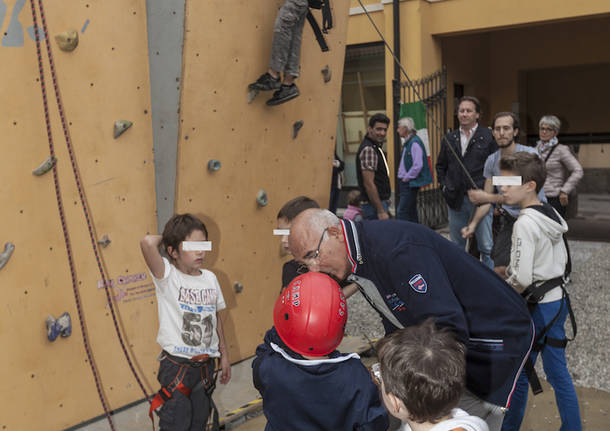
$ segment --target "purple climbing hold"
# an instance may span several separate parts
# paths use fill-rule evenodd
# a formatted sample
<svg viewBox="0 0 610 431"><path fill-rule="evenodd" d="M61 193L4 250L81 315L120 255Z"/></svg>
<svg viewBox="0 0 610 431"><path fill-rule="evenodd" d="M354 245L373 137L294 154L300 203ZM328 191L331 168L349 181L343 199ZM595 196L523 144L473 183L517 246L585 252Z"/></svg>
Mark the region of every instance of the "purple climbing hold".
<svg viewBox="0 0 610 431"><path fill-rule="evenodd" d="M57 320L52 316L48 316L45 321L47 330L47 336L48 340L52 342L56 340L59 335L64 338L70 336L72 331L72 327L70 315L65 311Z"/></svg>

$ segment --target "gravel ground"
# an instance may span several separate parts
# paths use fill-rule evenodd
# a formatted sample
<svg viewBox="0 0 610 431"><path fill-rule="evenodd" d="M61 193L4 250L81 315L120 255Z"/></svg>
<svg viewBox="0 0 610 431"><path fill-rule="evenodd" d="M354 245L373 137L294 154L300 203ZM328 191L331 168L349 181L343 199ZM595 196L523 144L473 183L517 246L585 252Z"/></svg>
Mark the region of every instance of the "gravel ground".
<svg viewBox="0 0 610 431"><path fill-rule="evenodd" d="M578 334L575 340L569 343L566 351L569 369L577 386L588 387L610 391L610 374L609 370L610 352L610 291L608 280L610 280L610 244L578 241L569 241L572 258L572 284L568 289L578 325ZM346 330L346 334L364 336L371 339L382 337L384 332L381 320L360 294L356 293L348 301L349 316ZM540 377L544 377L541 360L536 362ZM571 334L570 324L566 322L566 331Z"/></svg>

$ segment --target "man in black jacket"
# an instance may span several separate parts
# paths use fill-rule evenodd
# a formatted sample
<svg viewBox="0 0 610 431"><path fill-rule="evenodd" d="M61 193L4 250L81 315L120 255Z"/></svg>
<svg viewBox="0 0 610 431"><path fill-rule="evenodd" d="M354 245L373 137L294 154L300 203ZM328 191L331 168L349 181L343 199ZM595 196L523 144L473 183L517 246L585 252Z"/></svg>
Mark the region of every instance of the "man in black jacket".
<svg viewBox="0 0 610 431"><path fill-rule="evenodd" d="M497 150L497 146L489 129L477 125L480 114L480 103L475 97L465 96L460 99L457 112L460 128L447 134L440 151L436 165L438 179L442 186L443 194L448 206L449 222L451 240L464 250L465 242L460 230L468 224L474 209L472 202L468 199L467 190L474 188L471 182L456 157L458 157L468 172L478 188L483 188L485 180L483 174L484 165L488 156ZM477 227L475 234L482 262L493 269L493 262L490 257L491 250L493 245L492 230L492 215L491 209Z"/></svg>
<svg viewBox="0 0 610 431"><path fill-rule="evenodd" d="M386 115L378 113L370 118L367 133L357 152L356 159L356 168L357 178L362 200L362 211L364 219L389 219L388 203L391 193L388 165L382 148L390 121Z"/></svg>

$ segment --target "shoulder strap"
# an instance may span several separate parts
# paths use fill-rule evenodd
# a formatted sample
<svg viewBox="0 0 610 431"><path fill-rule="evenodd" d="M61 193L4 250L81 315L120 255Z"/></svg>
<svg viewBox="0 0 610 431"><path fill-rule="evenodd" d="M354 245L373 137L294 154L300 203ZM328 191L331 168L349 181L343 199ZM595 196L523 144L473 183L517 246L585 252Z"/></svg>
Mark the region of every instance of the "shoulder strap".
<svg viewBox="0 0 610 431"><path fill-rule="evenodd" d="M324 2L322 8L323 23L323 27L322 32L327 33L329 29L333 28L333 24L332 13L330 5L330 0L324 0Z"/></svg>
<svg viewBox="0 0 610 431"><path fill-rule="evenodd" d="M570 251L566 235L565 236L565 232L563 235L564 246L565 244L567 255L567 261L565 270L564 274L564 278L566 278L570 275L571 271L571 260Z"/></svg>
<svg viewBox="0 0 610 431"><path fill-rule="evenodd" d="M311 26L317 41L323 53L329 50L328 45L327 45L321 30L315 18L310 10L309 10L306 17Z"/></svg>
<svg viewBox="0 0 610 431"><path fill-rule="evenodd" d="M552 146L549 152L544 159L545 164L546 163L555 149L557 148L559 144L554 144L556 145Z"/></svg>
<svg viewBox="0 0 610 431"><path fill-rule="evenodd" d="M352 281L358 285L360 291L369 303L378 313L382 315L396 327L399 329L405 328L392 313L386 304L381 295L373 283L368 279L352 274L348 276L348 281Z"/></svg>

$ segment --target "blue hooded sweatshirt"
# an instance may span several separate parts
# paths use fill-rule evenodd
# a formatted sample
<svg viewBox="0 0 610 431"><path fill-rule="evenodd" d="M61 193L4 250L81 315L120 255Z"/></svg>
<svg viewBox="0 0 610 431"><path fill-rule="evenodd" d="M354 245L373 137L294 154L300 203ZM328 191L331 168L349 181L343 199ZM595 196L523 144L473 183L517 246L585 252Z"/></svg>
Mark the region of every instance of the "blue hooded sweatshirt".
<svg viewBox="0 0 610 431"><path fill-rule="evenodd" d="M256 348L256 357L253 362L253 377L254 385L263 397L263 409L267 420L266 431L320 431L324 430L333 431L386 431L389 425L388 418L379 396L379 392L357 354L342 354L337 351L332 352L327 359L309 360L290 350L282 341L273 326L266 334L263 343Z"/></svg>
<svg viewBox="0 0 610 431"><path fill-rule="evenodd" d="M435 317L437 325L452 328L461 342L467 346L467 389L481 399L502 407L508 407L516 380L529 354L534 338L534 328L524 300L520 295L495 273L463 250L433 231L419 224L394 220L354 222L341 220L349 259L352 264L352 273L369 280L374 284L392 313L404 327L420 323L429 317ZM383 318L387 335L398 328Z"/></svg>

